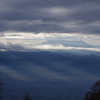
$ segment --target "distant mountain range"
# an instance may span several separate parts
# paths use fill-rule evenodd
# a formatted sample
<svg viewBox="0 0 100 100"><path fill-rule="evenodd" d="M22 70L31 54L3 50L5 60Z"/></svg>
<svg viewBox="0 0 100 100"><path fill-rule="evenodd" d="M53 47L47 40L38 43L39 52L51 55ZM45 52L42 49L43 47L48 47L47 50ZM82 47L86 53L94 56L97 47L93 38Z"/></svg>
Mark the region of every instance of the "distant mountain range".
<svg viewBox="0 0 100 100"><path fill-rule="evenodd" d="M58 53L45 51L37 52L26 52L10 51L6 51L4 52L0 52L0 71L4 73L9 77L19 80L23 80L25 81L29 80L30 81L71 81L94 80L92 81L97 80L100 78L100 71L99 73L100 67L100 56L94 55L84 55L82 56L76 55L69 53L63 54L65 53Z"/></svg>
<svg viewBox="0 0 100 100"><path fill-rule="evenodd" d="M20 99L25 91L29 91L32 95L34 99L38 100L42 99L43 100L54 100L52 99L62 100L66 99L71 100L75 99L76 100L82 100L84 97L87 91L96 81L100 79L100 56L96 55L77 55L72 53L60 52L50 52L46 51L28 52L8 51L1 51L0 54L0 73L1 71L0 77L4 83L4 86L3 91L4 97L2 97L10 100L19 99Z"/></svg>

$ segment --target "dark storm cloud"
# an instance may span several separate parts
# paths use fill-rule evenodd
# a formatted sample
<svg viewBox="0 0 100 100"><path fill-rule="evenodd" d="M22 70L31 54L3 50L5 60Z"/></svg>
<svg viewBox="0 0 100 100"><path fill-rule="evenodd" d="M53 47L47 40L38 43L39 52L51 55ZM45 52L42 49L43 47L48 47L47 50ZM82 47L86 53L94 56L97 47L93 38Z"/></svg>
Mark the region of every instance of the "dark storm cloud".
<svg viewBox="0 0 100 100"><path fill-rule="evenodd" d="M0 0L0 30L1 32L8 31L28 32L33 32L37 33L42 32L47 32L49 33L54 32L63 33L61 32L72 33L76 33L95 34L100 34L100 28L99 30L100 25L96 23L100 23L100 0L60 0Z"/></svg>

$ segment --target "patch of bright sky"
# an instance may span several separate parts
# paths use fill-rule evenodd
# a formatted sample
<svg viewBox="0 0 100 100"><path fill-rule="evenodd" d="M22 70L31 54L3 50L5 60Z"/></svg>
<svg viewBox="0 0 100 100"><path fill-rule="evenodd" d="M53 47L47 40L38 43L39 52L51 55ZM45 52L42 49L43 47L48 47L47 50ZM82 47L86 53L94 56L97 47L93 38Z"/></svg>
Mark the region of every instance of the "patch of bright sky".
<svg viewBox="0 0 100 100"><path fill-rule="evenodd" d="M87 35L83 34L85 35L81 34L80 35L78 34L68 34L64 33L60 34L56 33L41 33L37 34L31 33L15 33L9 32L11 33L4 33L2 37L1 35L1 39L0 43L4 45L6 47L10 47L14 46L15 47L16 45L16 48L20 46L21 48L21 46L26 49L39 49L50 50L48 49L57 50L67 50L71 49L86 50L99 51L100 53L100 36L96 35ZM86 47L83 45L84 46L80 46L84 43L92 46L94 47ZM77 46L74 45L75 41L79 41ZM62 43L66 43L69 45L67 46L66 44L66 46ZM50 42L51 41L55 42L54 43L54 44ZM71 41L71 44L70 46L70 42L67 41ZM73 46L72 44L73 42ZM11 49L13 49L12 47Z"/></svg>
<svg viewBox="0 0 100 100"><path fill-rule="evenodd" d="M54 7L52 8L47 8L41 9L41 11L49 14L49 16L56 16L61 15L59 16L64 15L66 15L64 14L69 13L68 9L61 7Z"/></svg>

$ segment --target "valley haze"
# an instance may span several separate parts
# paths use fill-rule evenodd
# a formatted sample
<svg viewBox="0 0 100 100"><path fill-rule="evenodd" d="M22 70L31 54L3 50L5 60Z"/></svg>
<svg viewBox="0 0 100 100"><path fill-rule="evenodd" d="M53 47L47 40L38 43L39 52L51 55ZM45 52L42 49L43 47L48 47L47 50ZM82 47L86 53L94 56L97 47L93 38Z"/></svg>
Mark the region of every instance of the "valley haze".
<svg viewBox="0 0 100 100"><path fill-rule="evenodd" d="M0 69L2 81L4 82L4 91L3 89L4 98L13 99L18 97L22 98L21 97L25 91L31 92L34 98L38 100L41 99L45 98L46 100L55 99L67 99L71 100L73 99L78 100L84 98L85 94L90 88L93 84L95 82L100 79L100 72L99 74L100 66L100 56L92 54L88 55L80 55L74 54L67 52L44 51L35 51L29 52L23 51L25 52L19 51L0 51ZM75 96L79 94L81 95L79 96ZM15 93L14 91L16 91L16 95ZM11 96L13 93L13 97Z"/></svg>

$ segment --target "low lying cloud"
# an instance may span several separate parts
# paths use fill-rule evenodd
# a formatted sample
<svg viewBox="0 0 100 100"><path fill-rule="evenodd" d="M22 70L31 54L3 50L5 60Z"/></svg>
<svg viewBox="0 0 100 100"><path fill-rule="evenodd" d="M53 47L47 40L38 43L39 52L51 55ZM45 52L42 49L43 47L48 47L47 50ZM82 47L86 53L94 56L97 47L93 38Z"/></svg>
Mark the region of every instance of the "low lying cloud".
<svg viewBox="0 0 100 100"><path fill-rule="evenodd" d="M34 34L32 33L27 34L22 32L18 34L19 33L14 33L11 32L3 34L3 36L1 36L0 43L0 48L3 50L23 50L21 51L26 50L37 50L35 49L44 50L87 50L100 52L100 37L97 36L99 35L86 35L80 34L82 35L76 34L68 34L64 33L60 34L56 33L51 34L45 33Z"/></svg>
<svg viewBox="0 0 100 100"><path fill-rule="evenodd" d="M47 51L52 50L84 50L95 51L100 52L100 48L93 47L95 48L81 47L69 46L65 46L61 44L54 45L52 44L42 44L37 41L34 42L36 43L29 43L31 44L21 41L23 43L9 43L3 44L5 43L0 44L0 49L1 47L3 51L8 50L13 50L17 51L15 50L20 51L21 50L22 51L26 50L30 51L31 50L32 51L37 49L40 50L49 50ZM43 40L42 42L44 42Z"/></svg>
<svg viewBox="0 0 100 100"><path fill-rule="evenodd" d="M52 45L48 44L49 45L43 45L37 46L33 46L34 49L38 49L49 50L76 50L74 49L79 50L85 50L96 51L100 52L100 49L96 48L86 48L82 47L84 48L80 47L66 47L60 44L56 45Z"/></svg>
<svg viewBox="0 0 100 100"><path fill-rule="evenodd" d="M77 33L72 34L66 33L68 34L64 33L61 34L57 33L52 33L54 34L50 33L52 34L44 33L38 33L40 34L30 33L30 32L27 34L23 32L6 32L1 35L1 39L14 39L12 40L16 39L20 40L21 39L31 39L29 40L34 39L46 39L50 38L51 39L55 38L56 39L60 38L61 40L61 38L65 39L69 39L78 40L79 39L80 40L85 39L89 40L90 39L97 40L98 39L99 41L100 37L97 35L88 35L84 34L86 35L80 34L75 34Z"/></svg>

